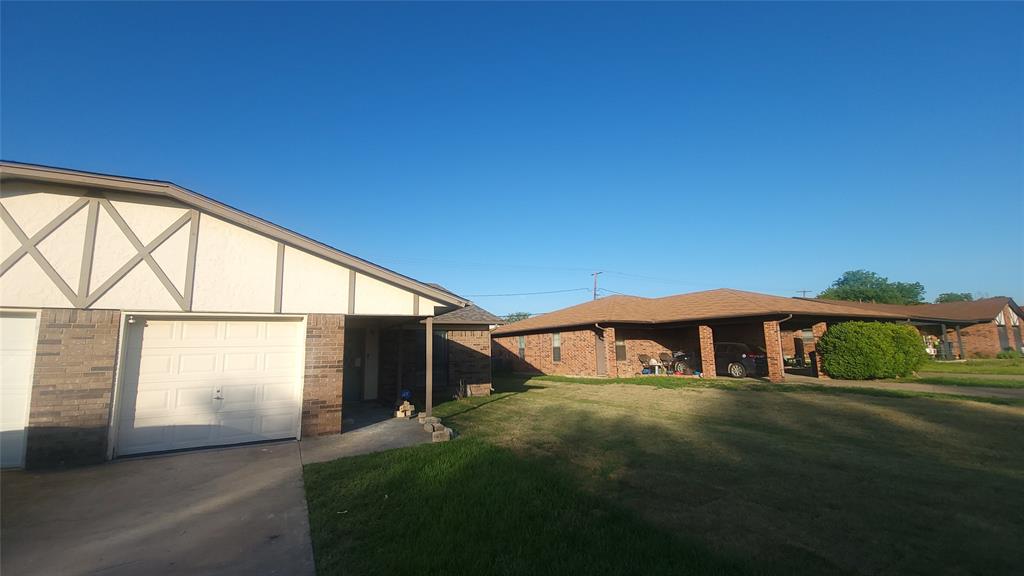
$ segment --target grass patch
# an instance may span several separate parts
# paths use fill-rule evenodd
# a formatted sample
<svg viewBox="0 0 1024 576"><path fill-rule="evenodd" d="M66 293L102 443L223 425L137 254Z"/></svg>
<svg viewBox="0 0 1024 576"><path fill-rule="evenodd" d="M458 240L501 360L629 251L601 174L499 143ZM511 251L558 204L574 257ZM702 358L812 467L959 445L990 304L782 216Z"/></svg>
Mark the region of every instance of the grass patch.
<svg viewBox="0 0 1024 576"><path fill-rule="evenodd" d="M409 448L306 466L304 476L318 574L706 574L746 574L738 563L721 559L698 544L684 542L641 520L633 513L580 489L567 474L537 459L523 458L506 449L475 439Z"/></svg>
<svg viewBox="0 0 1024 576"><path fill-rule="evenodd" d="M696 393L680 385L694 381L642 379L644 386L589 379L578 382L506 377L495 379L496 395L438 403L434 410L461 434L455 441L306 466L305 479L317 569L320 574L513 574L517 573L646 574L738 573L785 574L1015 574L1024 563L1024 491L1023 408L972 402L906 401L903 391L839 394L803 389L801 394L744 394L774 386L754 381L695 381L706 388Z"/></svg>
<svg viewBox="0 0 1024 576"><path fill-rule="evenodd" d="M1024 400L986 397L966 394L956 394L867 387L826 384L784 383L770 383L758 380L742 379L711 379L664 377L599 378L567 377L551 375L531 377L528 382L557 382L592 385L604 385L625 384L649 386L667 389L710 389L761 392L791 393L852 394L892 398L927 398L941 400L956 400L980 402L1002 405L1024 405ZM903 381L911 382L928 383L921 379Z"/></svg>
<svg viewBox="0 0 1024 576"><path fill-rule="evenodd" d="M1024 379L1016 380L1001 380L997 378L983 378L966 376L928 376L900 379L899 382L906 382L950 386L1019 389L1024 388Z"/></svg>
<svg viewBox="0 0 1024 576"><path fill-rule="evenodd" d="M920 368L918 372L931 372L975 374L1020 375L1024 375L1024 359L974 359L961 362L948 362L928 361Z"/></svg>

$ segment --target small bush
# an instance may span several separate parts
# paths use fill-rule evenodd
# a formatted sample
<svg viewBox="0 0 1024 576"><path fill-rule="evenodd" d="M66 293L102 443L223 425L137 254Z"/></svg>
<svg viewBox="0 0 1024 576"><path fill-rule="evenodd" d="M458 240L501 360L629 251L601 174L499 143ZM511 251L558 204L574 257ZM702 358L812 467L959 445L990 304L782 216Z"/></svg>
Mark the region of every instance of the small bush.
<svg viewBox="0 0 1024 576"><path fill-rule="evenodd" d="M916 329L907 325L873 322L846 322L830 326L817 345L817 350L822 356L822 367L831 377L845 379L872 379L906 377L923 365L927 358L921 339Z"/></svg>
<svg viewBox="0 0 1024 576"><path fill-rule="evenodd" d="M1003 350L996 354L996 359L1017 359L1023 357L1020 353L1012 349L1008 348Z"/></svg>

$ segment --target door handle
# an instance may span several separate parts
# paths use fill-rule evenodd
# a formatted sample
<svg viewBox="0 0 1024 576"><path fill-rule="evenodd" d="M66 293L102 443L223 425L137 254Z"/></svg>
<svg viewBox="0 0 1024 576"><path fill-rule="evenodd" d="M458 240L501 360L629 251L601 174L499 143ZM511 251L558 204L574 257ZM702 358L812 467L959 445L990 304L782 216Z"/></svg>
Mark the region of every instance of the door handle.
<svg viewBox="0 0 1024 576"><path fill-rule="evenodd" d="M214 395L213 399L216 400L223 400L224 398L221 389L216 389Z"/></svg>

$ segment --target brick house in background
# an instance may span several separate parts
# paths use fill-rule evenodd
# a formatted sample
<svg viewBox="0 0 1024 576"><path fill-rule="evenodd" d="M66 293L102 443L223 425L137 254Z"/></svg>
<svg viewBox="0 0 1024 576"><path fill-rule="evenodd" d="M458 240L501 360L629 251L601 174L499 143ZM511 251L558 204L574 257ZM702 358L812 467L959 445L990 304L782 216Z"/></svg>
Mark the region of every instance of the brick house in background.
<svg viewBox="0 0 1024 576"><path fill-rule="evenodd" d="M845 305L865 310L901 315L917 328L923 337L932 337L940 341L939 354L951 358L992 358L1002 350L1013 350L1024 353L1024 339L1021 332L1021 317L1024 313L1014 300L1008 297L992 297L973 301L910 305L896 305L854 302L846 302ZM807 333L784 333L783 338L784 351L794 351L807 337ZM831 302L813 299L808 301Z"/></svg>
<svg viewBox="0 0 1024 576"><path fill-rule="evenodd" d="M499 319L441 286L420 282L169 183L5 162L0 164L0 362L3 366L2 467L96 463L116 456L342 433L343 408L351 402L394 403L402 388L430 391L460 384L467 394L489 394L491 385L489 332ZM426 356L427 337L433 344L433 355Z"/></svg>
<svg viewBox="0 0 1024 576"><path fill-rule="evenodd" d="M493 332L492 358L504 368L519 372L584 376L628 377L642 372L641 355L657 358L660 354L680 350L690 352L696 364L705 374L724 375L727 368L715 360L716 343L738 343L767 355L767 379L776 382L784 380L783 359L809 354L830 324L855 320L909 323L924 335L944 339L942 346L950 358L959 355L961 342L965 356L994 356L1000 349L1021 347L1020 309L1010 298L992 298L973 302L911 306L890 306L827 300L780 297L728 289L720 289L658 298L611 296L503 326ZM810 370L821 377L820 360Z"/></svg>
<svg viewBox="0 0 1024 576"><path fill-rule="evenodd" d="M503 326L494 331L492 354L496 361L515 371L549 374L623 377L636 375L642 370L641 355L657 358L660 354L680 350L690 352L698 368L706 374L724 374L727 367L715 364L716 343L738 343L767 355L767 378L776 382L784 380L783 351L780 332L806 330L820 338L829 323L853 320L906 321L901 315L849 307L840 302L817 302L728 289L719 289L661 298L644 298L632 296L610 296Z"/></svg>

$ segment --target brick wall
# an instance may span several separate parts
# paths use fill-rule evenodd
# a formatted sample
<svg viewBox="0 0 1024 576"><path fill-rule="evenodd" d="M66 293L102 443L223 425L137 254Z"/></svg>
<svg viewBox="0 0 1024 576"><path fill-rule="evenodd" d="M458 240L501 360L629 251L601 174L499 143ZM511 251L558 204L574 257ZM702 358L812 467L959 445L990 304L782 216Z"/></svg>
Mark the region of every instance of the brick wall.
<svg viewBox="0 0 1024 576"><path fill-rule="evenodd" d="M308 314L305 347L305 363L301 428L303 437L309 437L340 433L342 417L343 363L344 343L344 316L332 314Z"/></svg>
<svg viewBox="0 0 1024 576"><path fill-rule="evenodd" d="M447 332L448 346L448 359L449 381L450 385L457 386L461 383L467 387L467 393L471 396L489 395L491 387L491 343L490 332L486 329L481 330L451 330Z"/></svg>
<svg viewBox="0 0 1024 576"><path fill-rule="evenodd" d="M27 436L26 467L31 468L97 463L106 459L114 377L118 352L120 312L108 310L45 309L41 311Z"/></svg>
<svg viewBox="0 0 1024 576"><path fill-rule="evenodd" d="M514 372L552 374L582 376L597 376L597 358L596 354L597 342L594 330L588 330L561 331L561 358L559 362L554 362L552 356L552 333L546 333L525 335L525 359L520 358L518 352L518 336L505 336L494 338L492 342L492 355L510 363ZM614 338L610 344L614 348ZM606 350L609 344L606 337ZM613 363L609 362L609 371Z"/></svg>
<svg viewBox="0 0 1024 576"><path fill-rule="evenodd" d="M1000 327L993 321L961 328L961 335L964 347L964 353L967 358L993 358L1001 350L999 333ZM955 329L949 328L947 332L947 339L951 344L951 348L954 354L959 354L959 347ZM1017 343L1012 326L1007 326L1007 336L1012 348ZM1019 350L1019 344L1014 348Z"/></svg>

